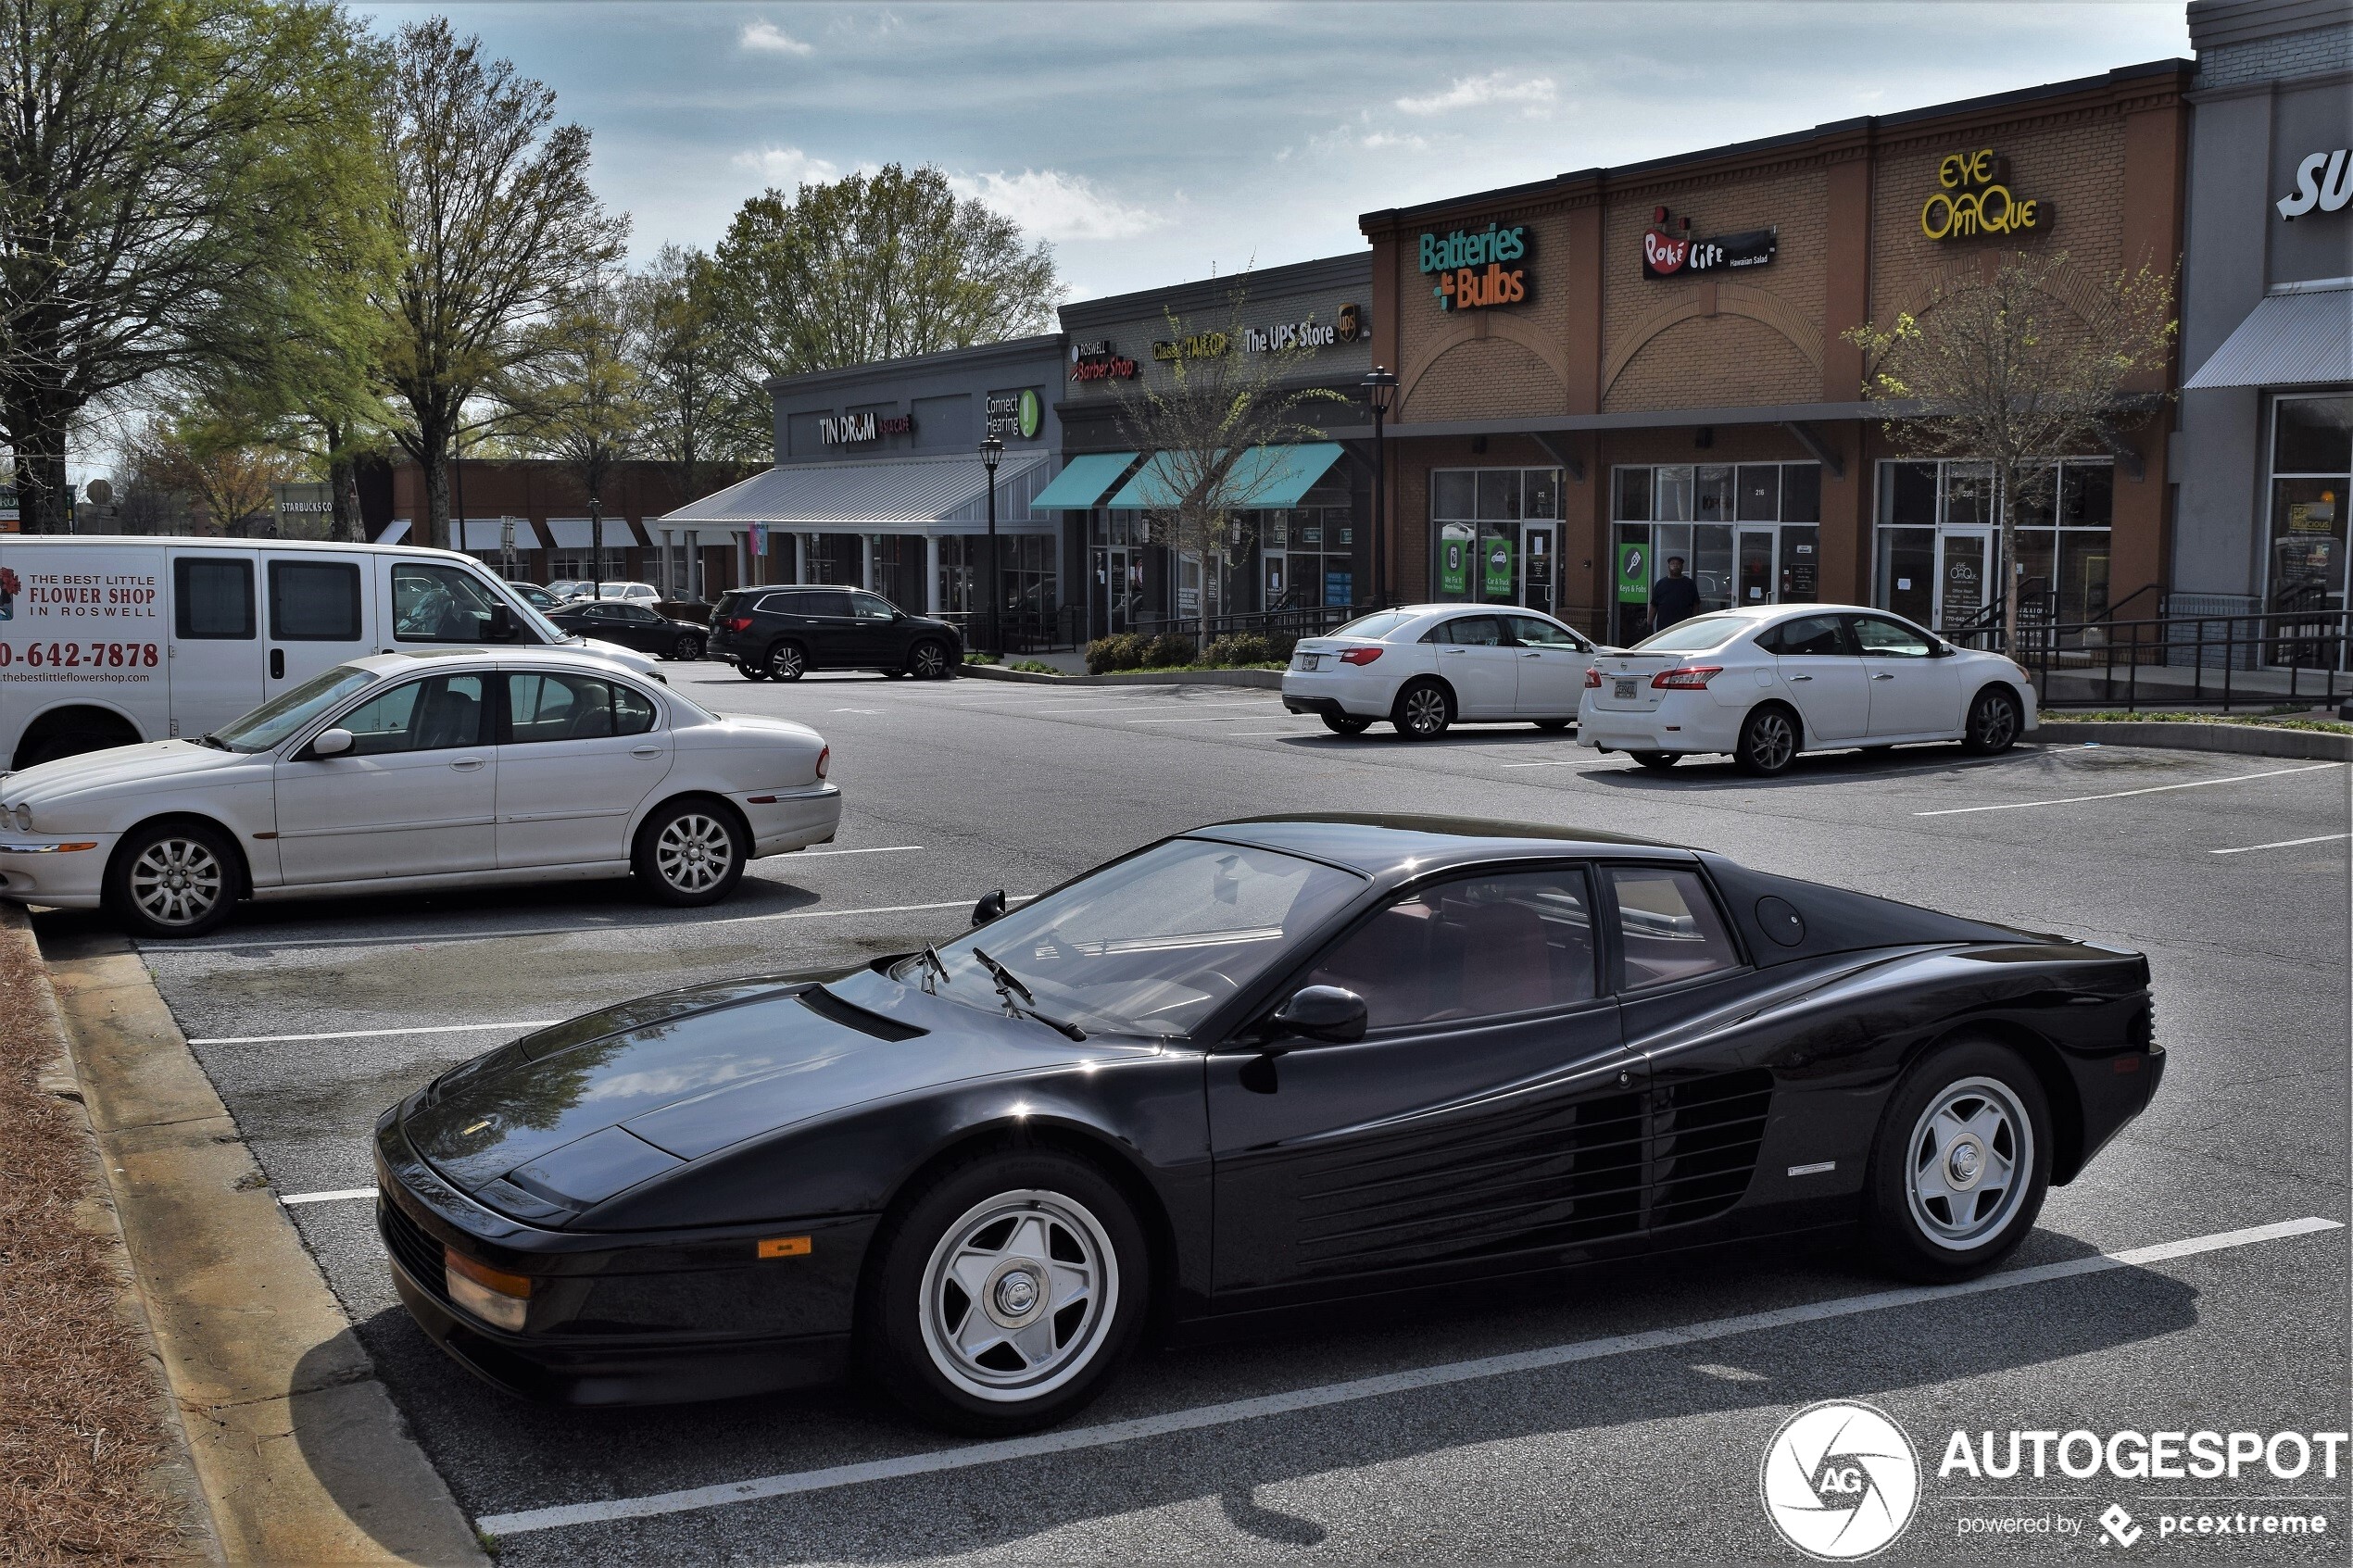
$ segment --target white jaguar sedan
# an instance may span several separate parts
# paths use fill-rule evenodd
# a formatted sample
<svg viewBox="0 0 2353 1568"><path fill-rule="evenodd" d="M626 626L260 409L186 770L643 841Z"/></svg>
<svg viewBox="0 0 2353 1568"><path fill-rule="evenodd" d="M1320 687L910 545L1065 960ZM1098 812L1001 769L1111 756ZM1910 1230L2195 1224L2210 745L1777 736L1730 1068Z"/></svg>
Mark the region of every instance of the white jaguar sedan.
<svg viewBox="0 0 2353 1568"><path fill-rule="evenodd" d="M2023 670L2006 657L1959 648L1893 614L1861 606L1804 605L1732 608L1680 621L1624 651L1599 656L1584 675L1578 743L1604 752L1624 751L1646 768L1666 769L1692 754L1730 753L1742 771L1767 777L1785 771L1801 750L1886 747L1906 743L1959 741L1971 754L1999 753L2037 722L2035 693Z"/></svg>
<svg viewBox="0 0 2353 1568"><path fill-rule="evenodd" d="M1592 641L1547 615L1509 606L1430 604L1375 611L1319 636L1301 638L1281 681L1284 704L1290 712L1317 714L1333 732L1353 736L1387 719L1407 739L1434 740L1456 722L1522 721L1558 731L1576 721L1585 671L1597 649Z"/></svg>
<svg viewBox="0 0 2353 1568"><path fill-rule="evenodd" d="M681 907L716 903L735 889L748 861L832 839L842 809L822 736L781 719L719 717L622 663L586 651L452 649L374 656L335 667L207 735L100 750L0 775L0 896L23 903L107 910L143 936L193 936L219 925L238 900L635 875L650 897Z"/></svg>

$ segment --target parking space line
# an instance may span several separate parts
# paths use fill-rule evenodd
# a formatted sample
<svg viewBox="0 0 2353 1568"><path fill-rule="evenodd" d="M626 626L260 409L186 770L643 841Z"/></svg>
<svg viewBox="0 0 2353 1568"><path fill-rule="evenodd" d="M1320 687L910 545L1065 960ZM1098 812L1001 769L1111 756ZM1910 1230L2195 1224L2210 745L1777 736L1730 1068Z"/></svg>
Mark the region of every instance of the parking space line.
<svg viewBox="0 0 2353 1568"><path fill-rule="evenodd" d="M548 1027L560 1020L542 1020L474 1023L266 1035L193 1038L186 1041L191 1047L276 1043L289 1043L506 1030L523 1030Z"/></svg>
<svg viewBox="0 0 2353 1568"><path fill-rule="evenodd" d="M925 847L919 846L893 846L843 848L817 849L806 849L797 852L801 856L810 858L834 856L918 851Z"/></svg>
<svg viewBox="0 0 2353 1568"><path fill-rule="evenodd" d="M1591 758L1563 759L1549 759L1499 764L1504 769L1540 767L1575 766L1599 759Z"/></svg>
<svg viewBox="0 0 2353 1568"><path fill-rule="evenodd" d="M970 908L971 900L958 899L939 902L850 909L822 909L626 925L618 923L455 932L429 932L381 936L307 937L296 935L253 936L208 942L136 943L140 950L173 953L227 950L258 947L276 948L417 945L532 936L655 934L672 930L691 931L718 925L935 910ZM1025 903L1037 896L1009 896L1008 904Z"/></svg>
<svg viewBox="0 0 2353 1568"><path fill-rule="evenodd" d="M518 1511L478 1518L479 1530L498 1537L697 1511L729 1504L1076 1451L1467 1382L1722 1339L1740 1335L1969 1297L2343 1228L2340 1221L2310 1217L2000 1273L1955 1286L1906 1287L1704 1322L1446 1363L1147 1416L955 1448L643 1496Z"/></svg>
<svg viewBox="0 0 2353 1568"><path fill-rule="evenodd" d="M2266 771L2259 772L2056 799L1945 809L1914 812L1915 817L1932 817L1954 814L1968 814L2087 802L2249 781L2343 767L2339 762L2323 762L2302 767Z"/></svg>
<svg viewBox="0 0 2353 1568"><path fill-rule="evenodd" d="M2339 833L2244 847L2212 849L2208 852L2216 855L2235 855L2273 848L2303 846L2334 841L2353 837L2353 834Z"/></svg>
<svg viewBox="0 0 2353 1568"><path fill-rule="evenodd" d="M1122 721L1130 724L1178 724L1227 721L1238 720L1247 720L1250 716L1241 714L1218 714L1200 717L1185 718L1163 718L1131 719Z"/></svg>
<svg viewBox="0 0 2353 1568"><path fill-rule="evenodd" d="M283 1206L293 1206L374 1198L377 1190L373 1187L343 1189L282 1196L279 1200Z"/></svg>

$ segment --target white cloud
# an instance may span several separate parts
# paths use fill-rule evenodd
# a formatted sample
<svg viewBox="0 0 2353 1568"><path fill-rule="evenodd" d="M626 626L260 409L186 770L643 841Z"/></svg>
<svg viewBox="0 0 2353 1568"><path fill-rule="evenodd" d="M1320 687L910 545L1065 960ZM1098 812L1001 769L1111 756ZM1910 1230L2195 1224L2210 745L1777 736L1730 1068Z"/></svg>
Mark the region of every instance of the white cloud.
<svg viewBox="0 0 2353 1568"><path fill-rule="evenodd" d="M839 167L826 160L809 157L798 147L774 147L736 153L732 161L736 166L754 170L770 185L788 188L803 182L826 183L840 178Z"/></svg>
<svg viewBox="0 0 2353 1568"><path fill-rule="evenodd" d="M979 199L1037 236L1051 240L1115 240L1130 238L1165 227L1173 219L1160 212L1121 203L1101 191L1087 178L1052 169L1026 169L1016 174L999 172L952 176L950 183L963 195Z"/></svg>
<svg viewBox="0 0 2353 1568"><path fill-rule="evenodd" d="M804 56L813 53L813 45L791 37L764 19L745 25L739 35L739 48L747 52L777 54Z"/></svg>
<svg viewBox="0 0 2353 1568"><path fill-rule="evenodd" d="M1532 118L1546 114L1557 99L1557 85L1552 77L1519 77L1507 70L1499 70L1486 75L1458 78L1444 91L1420 97L1405 96L1395 100L1396 107L1406 114L1427 116L1492 105L1518 105Z"/></svg>
<svg viewBox="0 0 2353 1568"><path fill-rule="evenodd" d="M1374 132L1364 136L1360 144L1368 149L1381 149L1398 147L1425 152L1430 144L1427 138L1417 134L1383 132Z"/></svg>

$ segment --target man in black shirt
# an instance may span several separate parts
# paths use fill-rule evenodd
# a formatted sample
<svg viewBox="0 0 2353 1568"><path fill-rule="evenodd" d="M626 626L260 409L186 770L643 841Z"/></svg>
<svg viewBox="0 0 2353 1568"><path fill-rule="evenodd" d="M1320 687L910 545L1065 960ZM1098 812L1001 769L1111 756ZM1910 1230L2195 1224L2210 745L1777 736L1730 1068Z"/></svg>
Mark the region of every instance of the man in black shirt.
<svg viewBox="0 0 2353 1568"><path fill-rule="evenodd" d="M1699 597L1695 583L1683 574L1684 559L1679 557L1669 557L1667 562L1667 575L1654 585L1651 597L1652 627L1654 633L1667 628L1692 615L1699 608Z"/></svg>

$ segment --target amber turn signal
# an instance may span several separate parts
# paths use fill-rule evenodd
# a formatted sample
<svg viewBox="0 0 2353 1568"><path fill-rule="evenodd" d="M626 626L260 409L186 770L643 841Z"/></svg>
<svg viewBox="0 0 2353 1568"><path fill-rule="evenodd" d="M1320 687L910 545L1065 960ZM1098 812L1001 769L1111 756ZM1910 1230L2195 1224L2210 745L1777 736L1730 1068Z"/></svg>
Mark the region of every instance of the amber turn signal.
<svg viewBox="0 0 2353 1568"><path fill-rule="evenodd" d="M761 1260L804 1256L812 1252L812 1239L808 1235L761 1239L757 1242L757 1256Z"/></svg>

